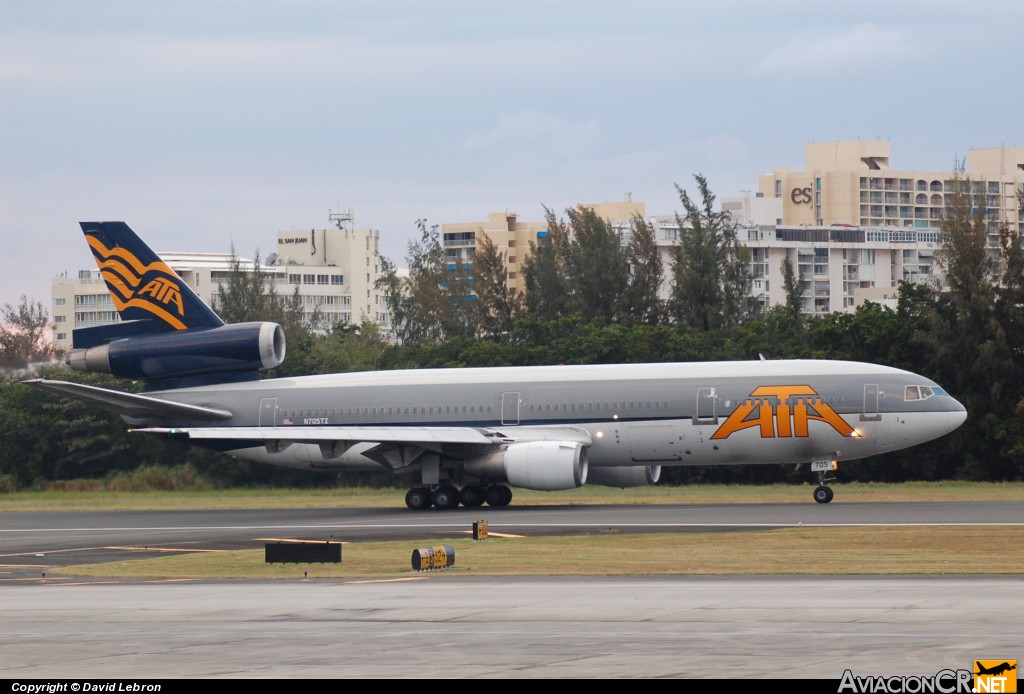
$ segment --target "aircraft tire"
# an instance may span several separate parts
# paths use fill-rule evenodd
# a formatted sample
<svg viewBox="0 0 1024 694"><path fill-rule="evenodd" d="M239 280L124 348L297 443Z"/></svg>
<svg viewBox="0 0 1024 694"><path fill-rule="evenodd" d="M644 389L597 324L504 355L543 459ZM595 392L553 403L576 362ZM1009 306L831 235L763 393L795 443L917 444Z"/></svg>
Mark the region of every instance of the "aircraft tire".
<svg viewBox="0 0 1024 694"><path fill-rule="evenodd" d="M509 505L512 499L512 491L507 487L503 485L491 485L484 490L486 502L489 506L502 507Z"/></svg>
<svg viewBox="0 0 1024 694"><path fill-rule="evenodd" d="M439 487L434 493L433 500L435 506L440 509L453 509L458 506L460 496L458 490L452 486L447 485Z"/></svg>
<svg viewBox="0 0 1024 694"><path fill-rule="evenodd" d="M826 504L832 501L834 494L833 490L829 487L821 484L820 486L816 487L813 493L814 499L818 504Z"/></svg>
<svg viewBox="0 0 1024 694"><path fill-rule="evenodd" d="M484 489L477 485L466 485L459 493L459 501L464 507L471 508L479 507L483 505L485 501Z"/></svg>
<svg viewBox="0 0 1024 694"><path fill-rule="evenodd" d="M405 498L407 507L412 510L424 510L430 507L434 501L428 489L421 487L409 489Z"/></svg>

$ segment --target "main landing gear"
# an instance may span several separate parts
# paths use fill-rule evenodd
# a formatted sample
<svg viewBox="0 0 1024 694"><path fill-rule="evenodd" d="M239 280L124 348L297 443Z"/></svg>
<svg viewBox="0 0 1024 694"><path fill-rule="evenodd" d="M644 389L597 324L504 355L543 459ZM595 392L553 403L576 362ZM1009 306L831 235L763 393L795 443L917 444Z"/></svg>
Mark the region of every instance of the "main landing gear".
<svg viewBox="0 0 1024 694"><path fill-rule="evenodd" d="M512 491L505 485L490 485L486 487L475 485L467 485L460 490L453 485L443 484L432 490L426 487L414 487L407 492L405 500L408 507L413 510L423 510L433 506L440 509L454 509L461 505L469 508L482 506L485 502L489 505L499 507L508 505L512 499Z"/></svg>

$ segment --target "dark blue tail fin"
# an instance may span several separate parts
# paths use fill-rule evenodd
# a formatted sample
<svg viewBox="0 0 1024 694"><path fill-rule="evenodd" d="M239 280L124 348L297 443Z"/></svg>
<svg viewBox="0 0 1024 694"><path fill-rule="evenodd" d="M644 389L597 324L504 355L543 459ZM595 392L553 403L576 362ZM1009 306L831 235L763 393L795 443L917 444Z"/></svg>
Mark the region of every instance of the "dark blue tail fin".
<svg viewBox="0 0 1024 694"><path fill-rule="evenodd" d="M123 222L82 222L81 226L122 321L146 321L151 323L151 332L219 327L225 324L169 266L165 263Z"/></svg>

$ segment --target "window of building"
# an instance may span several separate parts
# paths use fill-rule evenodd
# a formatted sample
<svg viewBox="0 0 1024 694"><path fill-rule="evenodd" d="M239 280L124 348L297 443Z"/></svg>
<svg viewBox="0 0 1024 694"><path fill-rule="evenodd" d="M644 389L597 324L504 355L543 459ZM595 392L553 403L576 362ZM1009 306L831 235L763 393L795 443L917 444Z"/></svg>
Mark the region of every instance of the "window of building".
<svg viewBox="0 0 1024 694"><path fill-rule="evenodd" d="M317 274L317 284L322 285L328 285L328 274Z"/></svg>
<svg viewBox="0 0 1024 694"><path fill-rule="evenodd" d="M336 286L344 284L344 280L343 275L339 275L335 274L336 275L331 275L331 284Z"/></svg>
<svg viewBox="0 0 1024 694"><path fill-rule="evenodd" d="M62 306L66 304L66 299L64 298L55 298L54 301L54 305Z"/></svg>
<svg viewBox="0 0 1024 694"><path fill-rule="evenodd" d="M315 274L303 274L303 284L310 285L315 284Z"/></svg>

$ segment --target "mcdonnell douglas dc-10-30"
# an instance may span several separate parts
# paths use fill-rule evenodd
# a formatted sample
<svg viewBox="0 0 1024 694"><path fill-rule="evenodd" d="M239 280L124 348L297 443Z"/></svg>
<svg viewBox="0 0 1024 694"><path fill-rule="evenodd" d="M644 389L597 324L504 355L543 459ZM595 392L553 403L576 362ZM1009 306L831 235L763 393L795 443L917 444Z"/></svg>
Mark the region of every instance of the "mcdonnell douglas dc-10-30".
<svg viewBox="0 0 1024 694"><path fill-rule="evenodd" d="M839 463L920 444L951 432L966 420L965 408L932 380L897 368L848 361L798 360L480 368L364 372L260 380L259 372L282 364L286 351L282 327L273 323L225 324L123 221L80 224L122 321L75 330L68 362L73 369L145 381L145 392L136 394L63 381L36 379L27 384L115 411L135 430L188 438L193 443L245 459L294 468L346 471L391 471L411 479L405 502L412 509L508 505L513 495L508 485L535 490L567 490L587 484L627 487L657 483L663 466L806 463L817 476L814 500L826 504L834 497L828 482ZM457 488L452 476L480 480Z"/></svg>

